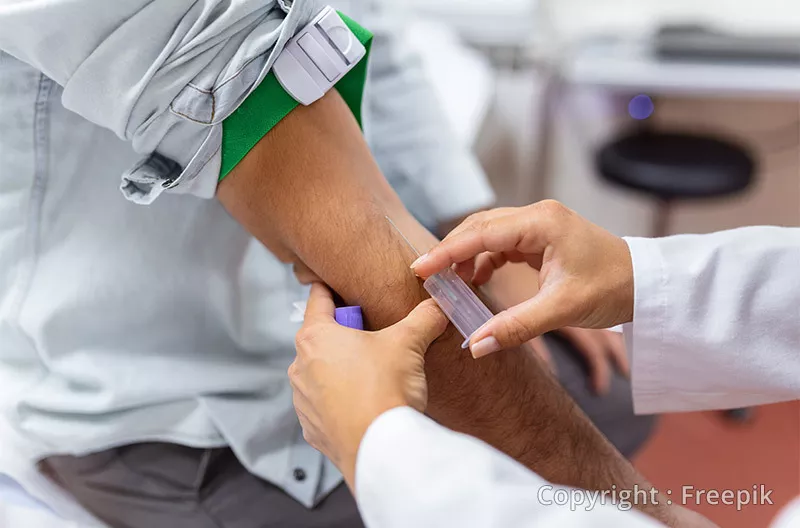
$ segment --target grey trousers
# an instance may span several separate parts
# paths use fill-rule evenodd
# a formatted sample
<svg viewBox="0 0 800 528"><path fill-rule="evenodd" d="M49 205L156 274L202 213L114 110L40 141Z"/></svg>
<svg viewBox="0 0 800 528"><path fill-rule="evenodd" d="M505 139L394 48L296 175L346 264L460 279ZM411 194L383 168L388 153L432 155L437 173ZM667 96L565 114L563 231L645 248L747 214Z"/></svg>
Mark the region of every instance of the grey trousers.
<svg viewBox="0 0 800 528"><path fill-rule="evenodd" d="M278 488L250 474L238 461L229 449L197 449L164 443L146 443L126 446L82 457L60 456L50 457L41 463L42 471L68 491L88 510L114 528L356 528L363 527L354 500L346 487L341 485L313 510L308 510ZM591 392L583 363L568 343L554 336L547 336L562 384L598 427L624 455L631 456L648 438L655 418L633 416L630 383L616 374L608 394L601 398Z"/></svg>
<svg viewBox="0 0 800 528"><path fill-rule="evenodd" d="M640 449L651 435L657 420L657 416L634 416L631 384L629 380L614 371L608 393L601 397L593 392L585 363L571 345L561 337L549 333L545 338L555 364L559 380L565 389L598 428L625 457L630 458Z"/></svg>
<svg viewBox="0 0 800 528"><path fill-rule="evenodd" d="M309 510L278 488L250 474L228 448L198 449L163 443L142 443L113 449L81 457L53 456L40 463L41 471L72 494L75 499L99 519L114 528L363 528L354 499L345 485L340 485L315 508Z"/></svg>

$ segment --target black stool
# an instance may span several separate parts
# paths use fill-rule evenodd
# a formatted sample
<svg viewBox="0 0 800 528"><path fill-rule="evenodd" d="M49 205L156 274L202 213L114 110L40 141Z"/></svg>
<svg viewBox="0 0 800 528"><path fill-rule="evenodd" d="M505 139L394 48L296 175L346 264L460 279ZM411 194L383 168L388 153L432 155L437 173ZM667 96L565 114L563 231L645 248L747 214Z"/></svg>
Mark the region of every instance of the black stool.
<svg viewBox="0 0 800 528"><path fill-rule="evenodd" d="M657 237L668 235L671 204L678 199L706 199L727 196L743 191L753 182L755 171L755 162L745 149L731 143L709 137L689 134L655 132L649 129L631 133L603 147L596 156L597 169L601 176L611 183L645 193L656 199L658 203L652 234Z"/></svg>

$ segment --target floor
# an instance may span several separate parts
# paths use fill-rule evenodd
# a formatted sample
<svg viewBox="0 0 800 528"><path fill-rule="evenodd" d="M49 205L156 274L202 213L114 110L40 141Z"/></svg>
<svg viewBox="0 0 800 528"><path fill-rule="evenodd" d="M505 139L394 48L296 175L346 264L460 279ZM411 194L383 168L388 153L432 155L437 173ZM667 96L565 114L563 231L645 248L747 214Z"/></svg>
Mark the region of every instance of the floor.
<svg viewBox="0 0 800 528"><path fill-rule="evenodd" d="M671 490L671 496L681 499L683 486L692 486L698 490L751 490L755 486L773 490L769 497L775 505L747 505L738 512L735 505L712 505L703 500L690 499L685 505L705 515L724 528L762 528L768 526L781 507L800 494L800 402L758 407L751 421L744 424L729 423L718 413L692 413L668 415L663 417L652 439L635 460L637 468L661 490Z"/></svg>

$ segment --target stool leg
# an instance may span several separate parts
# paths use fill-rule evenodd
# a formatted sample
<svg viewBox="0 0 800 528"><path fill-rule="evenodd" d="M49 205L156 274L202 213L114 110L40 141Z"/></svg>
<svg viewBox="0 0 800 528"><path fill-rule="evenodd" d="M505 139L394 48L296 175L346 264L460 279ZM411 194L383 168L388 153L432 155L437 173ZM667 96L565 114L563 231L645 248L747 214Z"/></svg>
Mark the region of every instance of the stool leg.
<svg viewBox="0 0 800 528"><path fill-rule="evenodd" d="M671 204L670 200L664 199L659 199L656 206L653 225L652 236L658 238L666 236L669 234L669 228L671 212Z"/></svg>
<svg viewBox="0 0 800 528"><path fill-rule="evenodd" d="M752 408L741 408L737 409L734 409L723 411L723 417L727 420L731 422L738 423L746 423L752 420L754 417L755 410Z"/></svg>

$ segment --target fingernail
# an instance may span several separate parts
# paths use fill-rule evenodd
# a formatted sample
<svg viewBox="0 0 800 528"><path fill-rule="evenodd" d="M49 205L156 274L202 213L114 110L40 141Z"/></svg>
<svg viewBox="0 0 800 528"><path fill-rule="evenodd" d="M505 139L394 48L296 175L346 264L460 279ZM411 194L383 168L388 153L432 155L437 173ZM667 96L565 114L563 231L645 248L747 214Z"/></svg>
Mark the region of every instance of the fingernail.
<svg viewBox="0 0 800 528"><path fill-rule="evenodd" d="M498 341L492 336L483 339L471 346L471 351L473 358L477 359L499 351L501 347Z"/></svg>
<svg viewBox="0 0 800 528"><path fill-rule="evenodd" d="M491 318L490 321L488 321L478 328L474 333L470 335L468 341L470 341L474 338L476 340L476 344L483 341L485 339L491 337L492 331L490 327Z"/></svg>
<svg viewBox="0 0 800 528"><path fill-rule="evenodd" d="M414 261L409 267L413 269L417 267L417 266L428 258L428 254L423 254Z"/></svg>

